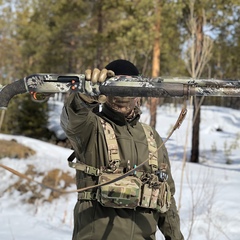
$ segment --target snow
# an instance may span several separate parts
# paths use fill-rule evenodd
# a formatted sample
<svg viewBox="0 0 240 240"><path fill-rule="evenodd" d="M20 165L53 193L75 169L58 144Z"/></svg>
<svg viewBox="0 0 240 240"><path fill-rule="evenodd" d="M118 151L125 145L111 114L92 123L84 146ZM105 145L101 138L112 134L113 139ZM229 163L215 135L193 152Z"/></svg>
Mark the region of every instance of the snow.
<svg viewBox="0 0 240 240"><path fill-rule="evenodd" d="M190 157L192 108L188 104L188 114L181 127L175 131L170 139L166 144L171 161L172 173L175 180L176 188L175 197L181 220L181 229L186 239L203 240L240 240L240 205L240 193L239 189L240 177L240 111L231 109L213 106L201 106L200 153L200 164L189 163L183 164L183 159L186 149L186 156ZM67 240L71 239L73 224L73 210L77 197L77 193L66 194L50 202L38 200L33 204L29 204L24 201L31 192L23 194L16 190L5 191L10 185L16 182L19 178L0 167L0 175L2 179L0 183L0 240L23 240L30 239L41 240ZM13 139L34 149L37 153L27 159L13 159L5 158L0 160L1 163L24 173L28 164L33 164L38 171L47 171L57 167L74 176L74 170L69 168L66 159L73 151L28 137L0 134L0 139ZM157 129L161 136L165 139L174 125L182 107L168 104L158 108ZM65 137L59 125L59 116L62 104L56 101L50 103L52 110L49 117L49 127L55 131L57 136ZM144 106L141 120L148 123L150 117L147 109ZM158 230L157 239L164 239ZM42 176L36 176L35 180L40 180ZM76 189L74 185L67 189ZM50 190L46 190L44 194L48 194Z"/></svg>

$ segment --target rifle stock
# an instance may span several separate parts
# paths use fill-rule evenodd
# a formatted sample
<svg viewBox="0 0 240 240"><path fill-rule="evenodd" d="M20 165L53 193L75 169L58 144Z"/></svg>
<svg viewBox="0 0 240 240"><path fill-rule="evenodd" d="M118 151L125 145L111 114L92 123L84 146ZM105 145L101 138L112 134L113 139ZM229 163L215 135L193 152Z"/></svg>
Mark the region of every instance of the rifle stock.
<svg viewBox="0 0 240 240"><path fill-rule="evenodd" d="M9 102L15 95L20 94L28 92L27 91L24 80L22 79L10 84L9 84L2 88L2 90L0 92L0 109L4 109L7 108Z"/></svg>
<svg viewBox="0 0 240 240"><path fill-rule="evenodd" d="M154 78L148 78L140 76L117 76L107 79L103 84L96 84L92 86L93 91L93 95L103 94L108 96L112 95L117 96L151 97L178 97L201 96L212 96L235 97L240 97L240 80L227 80L205 79L179 78L164 77ZM85 74L43 74L41 73L28 76L23 79L14 82L3 87L0 93L0 109L4 109L7 108L9 102L15 95L29 92L30 93L40 93L47 94L71 92L76 92L85 93Z"/></svg>

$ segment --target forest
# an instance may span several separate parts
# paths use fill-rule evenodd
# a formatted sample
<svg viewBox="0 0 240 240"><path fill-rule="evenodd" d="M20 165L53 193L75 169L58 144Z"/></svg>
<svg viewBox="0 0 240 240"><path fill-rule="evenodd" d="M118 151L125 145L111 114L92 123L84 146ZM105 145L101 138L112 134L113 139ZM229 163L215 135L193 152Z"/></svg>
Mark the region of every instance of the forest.
<svg viewBox="0 0 240 240"><path fill-rule="evenodd" d="M239 1L235 0L121 0L112 1L104 0L0 0L0 84L5 85L23 77L35 73L83 73L88 68L102 68L111 61L119 58L129 60L137 66L142 75L151 77L164 76L182 76L196 78L205 78L228 79L236 80L240 78L240 64L239 60L240 46L240 8ZM3 133L20 134L41 139L51 139L52 133L47 130L48 108L46 103L39 104L29 100L30 95L23 95L15 98L6 111L1 111L0 128ZM200 104L221 106L239 109L240 103L238 98L211 97L202 99L197 98L193 99L196 123L195 131L199 131ZM156 126L156 107L168 102L179 103L176 99L153 99L142 99L148 101L151 115L151 125ZM194 134L197 139L199 134Z"/></svg>

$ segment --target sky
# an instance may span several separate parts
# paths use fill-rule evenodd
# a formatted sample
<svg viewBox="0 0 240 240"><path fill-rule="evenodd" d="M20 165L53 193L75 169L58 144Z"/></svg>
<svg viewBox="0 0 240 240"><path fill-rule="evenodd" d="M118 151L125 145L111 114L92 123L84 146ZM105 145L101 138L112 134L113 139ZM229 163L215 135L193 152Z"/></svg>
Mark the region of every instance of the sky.
<svg viewBox="0 0 240 240"><path fill-rule="evenodd" d="M240 193L239 189L240 177L240 112L234 109L211 106L202 106L201 111L200 140L200 164L189 163L183 164L183 155L189 158L191 141L191 124L192 108L188 105L188 114L181 127L175 131L170 139L166 144L171 162L172 172L176 186L175 198L179 211L181 222L181 229L185 239L198 240L239 240L240 232L240 205ZM77 194L73 193L64 195L50 203L39 199L33 205L25 202L32 195L31 191L22 194L14 188L8 189L11 185L18 181L18 177L0 168L0 175L2 179L0 183L0 240L24 240L29 239L40 240L71 240L73 225L73 209L76 202ZM24 173L30 164L34 166L36 171L45 172L57 167L74 176L74 170L69 168L66 160L72 151L61 147L26 137L0 134L0 139L14 139L18 142L28 146L35 150L36 154L26 159L5 158L0 160L2 164L6 165ZM158 108L157 124L156 128L164 140L167 136L176 121L182 107L169 104ZM53 101L49 103L52 108L49 118L49 128L53 129L60 136L64 136L59 124L59 116L62 105L60 102ZM141 121L148 123L150 119L150 114L144 106ZM46 197L50 194L50 190L44 188L43 193ZM157 231L157 240L164 239L161 233ZM41 181L43 176L36 175L36 180ZM75 189L74 184L67 189Z"/></svg>

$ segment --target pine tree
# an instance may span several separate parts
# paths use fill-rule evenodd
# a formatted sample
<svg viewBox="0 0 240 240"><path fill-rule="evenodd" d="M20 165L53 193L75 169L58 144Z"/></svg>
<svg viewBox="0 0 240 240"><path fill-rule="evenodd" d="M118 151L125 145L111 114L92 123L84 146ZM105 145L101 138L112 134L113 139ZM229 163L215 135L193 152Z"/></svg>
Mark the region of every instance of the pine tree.
<svg viewBox="0 0 240 240"><path fill-rule="evenodd" d="M48 119L47 110L48 106L47 103L37 103L32 101L29 94L24 94L19 96L14 97L10 103L8 109L4 123L4 131L11 134L16 135L22 135L34 138L45 140L50 138L52 133L50 133L47 127L48 123Z"/></svg>

